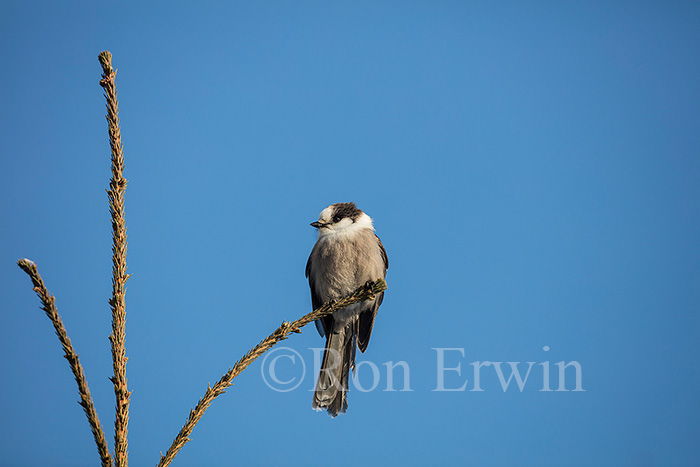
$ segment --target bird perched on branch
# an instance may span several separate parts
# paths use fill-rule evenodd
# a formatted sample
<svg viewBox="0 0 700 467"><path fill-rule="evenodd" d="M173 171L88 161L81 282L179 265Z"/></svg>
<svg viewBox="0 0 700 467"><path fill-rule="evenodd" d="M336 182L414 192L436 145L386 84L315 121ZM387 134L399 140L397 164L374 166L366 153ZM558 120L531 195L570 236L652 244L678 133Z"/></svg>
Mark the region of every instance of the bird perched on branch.
<svg viewBox="0 0 700 467"><path fill-rule="evenodd" d="M306 266L306 275L309 280L313 309L332 299L339 299L352 293L355 289L369 281L385 277L389 265L386 252L379 237L375 234L372 219L352 203L337 203L324 208L317 221L310 224L318 230L318 239L311 253ZM364 352L367 348L377 311L382 302L384 291L372 298L350 305L316 321L316 325L320 335L326 337L326 346L317 383L314 391L312 407L317 410L325 409L333 417L347 410L348 377L351 367L354 372L356 347Z"/></svg>

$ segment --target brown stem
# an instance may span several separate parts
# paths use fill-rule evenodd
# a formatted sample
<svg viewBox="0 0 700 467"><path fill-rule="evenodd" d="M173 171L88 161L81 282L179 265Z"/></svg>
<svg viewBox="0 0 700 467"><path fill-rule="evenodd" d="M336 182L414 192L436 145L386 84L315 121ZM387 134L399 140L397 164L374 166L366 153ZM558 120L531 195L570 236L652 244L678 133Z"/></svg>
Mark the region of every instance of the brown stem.
<svg viewBox="0 0 700 467"><path fill-rule="evenodd" d="M226 389L232 385L232 380L242 372L245 368L280 341L286 339L292 332L301 333L300 329L315 320L332 313L351 304L371 297L387 288L386 282L381 278L374 282L370 282L360 287L351 295L340 300L327 302L317 309L293 322L283 322L281 326L247 353L215 383L213 387L209 386L193 410L191 410L187 421L178 434L165 455L161 455L158 467L165 467L169 465L181 449L190 439L189 437L197 423L215 398L224 393Z"/></svg>
<svg viewBox="0 0 700 467"><path fill-rule="evenodd" d="M128 440L127 442L130 394L128 390L126 374L125 330L126 322L125 297L125 284L129 276L126 272L127 238L124 214L124 194L128 181L123 177L124 161L119 122L117 93L115 84L116 72L111 65L111 53L103 50L98 57L103 69L101 84L105 92L108 125L111 150L111 169L112 175L107 193L112 221L113 245L112 249L113 257L112 297L109 301L112 313L112 332L109 337L111 344L114 374L111 380L114 386L116 402L115 435L115 467L128 467Z"/></svg>
<svg viewBox="0 0 700 467"><path fill-rule="evenodd" d="M42 308L52 323L64 351L64 356L68 361L78 387L80 398L80 404L87 417L96 443L103 467L110 467L112 462L105 436L98 417L78 355L74 350L55 305L55 297L47 290L34 262L27 259L22 259L16 264L27 273L32 281L34 288L42 303Z"/></svg>

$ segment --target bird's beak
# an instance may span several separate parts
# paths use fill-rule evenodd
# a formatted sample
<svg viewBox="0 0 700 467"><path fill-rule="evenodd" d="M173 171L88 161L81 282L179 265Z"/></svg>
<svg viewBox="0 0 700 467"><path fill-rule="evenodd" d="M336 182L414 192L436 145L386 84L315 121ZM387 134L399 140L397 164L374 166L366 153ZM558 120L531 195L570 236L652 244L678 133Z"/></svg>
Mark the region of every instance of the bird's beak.
<svg viewBox="0 0 700 467"><path fill-rule="evenodd" d="M310 223L311 226L316 228L320 228L326 225L327 224L317 221Z"/></svg>

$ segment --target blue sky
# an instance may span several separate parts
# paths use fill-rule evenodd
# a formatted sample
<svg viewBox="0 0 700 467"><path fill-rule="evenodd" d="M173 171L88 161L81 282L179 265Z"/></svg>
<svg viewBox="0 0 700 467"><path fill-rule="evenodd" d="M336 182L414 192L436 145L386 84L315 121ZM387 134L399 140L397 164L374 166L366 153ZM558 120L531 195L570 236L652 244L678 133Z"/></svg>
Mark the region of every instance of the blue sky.
<svg viewBox="0 0 700 467"><path fill-rule="evenodd" d="M4 2L0 7L0 296L1 408L0 465L96 465L97 453L57 339L16 259L26 257L36 261L83 363L96 406L111 443L114 406L109 345L110 229L105 190L109 179L109 151L97 54L104 49L114 53L126 161L128 242L127 371L132 396L129 445L131 465L156 465L205 388L283 320L297 318L311 309L304 267L316 235L309 223L330 203L354 201L372 217L390 258L387 291L358 380L363 387L373 386L372 364L380 373L375 391L350 390L348 413L335 419L311 410L313 350L324 344L312 326L283 343L282 356L298 355L307 367L302 379L298 359L278 358L277 379L299 381L298 389L278 393L262 379L270 364L257 361L212 405L173 465L646 465L698 465L700 420L698 347L700 294L700 4L692 2L265 2ZM506 379L514 361L522 374L534 363L521 392L514 379L504 391L494 365L480 367L480 391L474 391L474 362L499 362ZM410 369L410 391L387 391L387 362L402 362ZM561 392L557 362L578 362L584 391L575 391L575 368L570 366ZM438 391L438 348L460 349L444 352L445 369L443 387L465 391ZM545 366L549 365L551 391L542 391ZM393 385L400 390L404 378L397 368Z"/></svg>

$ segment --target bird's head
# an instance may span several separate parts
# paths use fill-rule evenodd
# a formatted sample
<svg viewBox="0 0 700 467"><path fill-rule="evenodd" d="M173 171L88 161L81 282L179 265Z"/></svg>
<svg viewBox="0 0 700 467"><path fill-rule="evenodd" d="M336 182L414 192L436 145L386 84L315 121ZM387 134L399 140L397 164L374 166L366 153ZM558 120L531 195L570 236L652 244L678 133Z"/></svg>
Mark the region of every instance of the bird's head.
<svg viewBox="0 0 700 467"><path fill-rule="evenodd" d="M353 202L347 203L338 203L330 205L321 212L319 216L319 220L310 224L312 226L318 229L320 237L342 234L350 234L358 231L362 229L367 229L374 230L371 218L361 210L357 208Z"/></svg>

